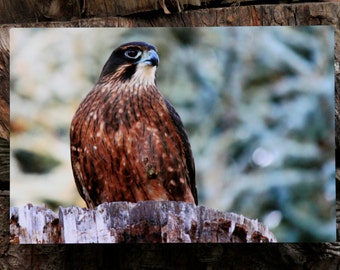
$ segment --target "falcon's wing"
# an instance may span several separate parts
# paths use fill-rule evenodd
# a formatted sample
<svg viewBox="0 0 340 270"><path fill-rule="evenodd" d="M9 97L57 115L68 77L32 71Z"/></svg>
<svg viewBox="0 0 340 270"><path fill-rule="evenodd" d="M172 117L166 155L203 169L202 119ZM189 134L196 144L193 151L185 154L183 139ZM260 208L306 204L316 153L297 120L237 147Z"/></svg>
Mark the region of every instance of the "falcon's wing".
<svg viewBox="0 0 340 270"><path fill-rule="evenodd" d="M191 148L188 137L181 120L180 117L168 100L165 99L165 102L168 109L170 113L171 117L176 129L182 140L183 144L185 157L188 171L189 175L189 183L193 197L197 206L198 202L196 185L195 176L195 166Z"/></svg>

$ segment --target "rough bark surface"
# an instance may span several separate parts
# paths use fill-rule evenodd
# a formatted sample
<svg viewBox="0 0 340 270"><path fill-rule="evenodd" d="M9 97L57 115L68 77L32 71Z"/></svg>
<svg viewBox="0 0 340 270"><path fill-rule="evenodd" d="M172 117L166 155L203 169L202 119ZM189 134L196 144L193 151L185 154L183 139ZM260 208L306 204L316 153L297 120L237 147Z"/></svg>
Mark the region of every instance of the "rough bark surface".
<svg viewBox="0 0 340 270"><path fill-rule="evenodd" d="M205 8L201 9L184 11L179 13L167 14L155 14L143 13L132 16L122 17L109 16L102 18L95 17L81 18L77 18L67 21L53 21L25 20L18 21L14 26L17 27L153 27L157 26L164 27L191 27L214 26L279 26L288 25L292 26L313 25L328 25L339 26L339 22L338 15L340 11L340 3L300 3L297 4L263 5L233 6L226 8ZM8 21L6 26L11 26L12 21Z"/></svg>
<svg viewBox="0 0 340 270"><path fill-rule="evenodd" d="M0 226L1 230L0 243L0 269L110 269L113 265L117 268L128 269L155 268L164 269L304 269L340 269L340 243L288 244L247 244L227 245L223 244L167 245L157 244L135 245L21 245L9 244L9 191L0 191ZM165 15L161 12L140 14L127 17L114 17L110 13L101 18L90 18L97 12L94 7L90 11L89 1L63 1L59 0L43 1L9 1L1 0L0 5L0 16L2 23L11 24L15 27L97 27L101 26L114 27L161 26L165 27L198 26L244 26L289 25L293 26L306 25L335 25L335 73L336 100L339 101L340 69L340 31L339 22L340 6L339 2L325 3L309 3L269 5L255 5L243 6L235 5L225 8L209 8L185 11L180 13L173 12L169 15ZM339 106L336 102L336 145L338 150L340 145L338 133L339 123ZM56 4L67 3L74 7L69 15L65 9L50 7ZM47 4L43 13L33 2ZM8 36L1 33L0 39L8 41ZM340 231L339 219L337 218L338 231ZM339 211L340 207L337 207L337 217L340 216ZM5 66L5 73L8 74L8 66ZM1 49L1 56L5 55L5 51ZM27 11L32 12L28 16ZM339 187L337 179L337 191Z"/></svg>
<svg viewBox="0 0 340 270"><path fill-rule="evenodd" d="M122 16L150 12L156 12L160 14L170 14L192 9L211 7L240 6L250 2L260 4L264 2L260 0L225 0L221 1L211 0L141 0L137 1L133 0L117 0L113 1L109 0L39 0L35 1L29 0L14 0L10 1L2 0L0 3L0 22L1 24L46 21L63 21L74 20L82 18L94 18L92 17L103 18L113 16ZM290 2L289 0L280 2ZM303 2L297 0L294 2Z"/></svg>
<svg viewBox="0 0 340 270"><path fill-rule="evenodd" d="M29 244L70 243L232 243L258 243L277 242L274 236L266 226L256 220L252 220L233 213L225 213L211 209L182 202L158 201L145 201L136 203L121 202L105 203L94 209L83 209L78 207L60 208L58 215L47 208L29 205L10 208L10 237L12 243Z"/></svg>
<svg viewBox="0 0 340 270"><path fill-rule="evenodd" d="M9 37L7 29L0 29L0 36L2 36L5 38L0 38L0 96L0 137L9 140L9 75L7 69L9 62Z"/></svg>

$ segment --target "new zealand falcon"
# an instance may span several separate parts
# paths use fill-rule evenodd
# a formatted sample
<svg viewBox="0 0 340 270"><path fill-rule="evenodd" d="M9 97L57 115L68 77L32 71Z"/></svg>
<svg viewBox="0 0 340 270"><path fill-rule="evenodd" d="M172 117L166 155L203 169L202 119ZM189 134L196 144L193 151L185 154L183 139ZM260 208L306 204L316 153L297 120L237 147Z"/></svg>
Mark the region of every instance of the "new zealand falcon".
<svg viewBox="0 0 340 270"><path fill-rule="evenodd" d="M173 201L183 201L197 204L197 193L196 189L194 160L186 132L179 116L173 107L162 95L157 88L155 80L159 59L156 48L152 45L144 42L129 42L115 49L104 66L98 81L92 90L81 103L73 118L70 131L71 153L71 158L74 177L79 192L89 208L93 208L102 203L116 201L125 201L134 202L146 200Z"/></svg>

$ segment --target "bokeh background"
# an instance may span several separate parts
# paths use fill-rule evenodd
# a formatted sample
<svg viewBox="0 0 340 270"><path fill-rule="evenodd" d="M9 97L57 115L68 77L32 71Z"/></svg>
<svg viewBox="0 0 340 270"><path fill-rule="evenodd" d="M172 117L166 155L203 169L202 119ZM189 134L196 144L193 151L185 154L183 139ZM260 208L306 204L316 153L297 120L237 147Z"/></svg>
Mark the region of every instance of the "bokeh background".
<svg viewBox="0 0 340 270"><path fill-rule="evenodd" d="M69 151L69 128L72 117L79 104L96 82L103 66L114 48L125 42L140 40L150 42L158 47L160 59L157 81L159 88L174 106L181 117L187 130L195 158L199 203L218 210L235 212L267 224L280 241L335 241L334 90L333 31L331 27L318 26L312 27L152 28L62 29L11 29L11 61L10 65L11 89L11 207L32 203L38 205L44 204L56 210L58 206L85 206L77 191L73 180Z"/></svg>

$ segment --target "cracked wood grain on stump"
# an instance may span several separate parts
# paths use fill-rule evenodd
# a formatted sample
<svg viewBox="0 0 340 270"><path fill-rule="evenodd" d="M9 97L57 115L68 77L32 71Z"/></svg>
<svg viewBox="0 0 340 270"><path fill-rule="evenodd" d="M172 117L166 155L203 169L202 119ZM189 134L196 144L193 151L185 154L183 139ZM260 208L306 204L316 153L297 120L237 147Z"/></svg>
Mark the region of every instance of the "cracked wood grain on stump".
<svg viewBox="0 0 340 270"><path fill-rule="evenodd" d="M46 208L28 204L22 207L12 207L10 211L11 223L10 227L11 243L17 243L177 243L181 242L192 243L197 243L264 242L276 242L275 236L270 232L266 226L256 220L249 219L234 213L222 212L211 209L182 202L169 202L146 201L136 203L122 202L104 203L93 210L76 207L60 208L58 214Z"/></svg>

